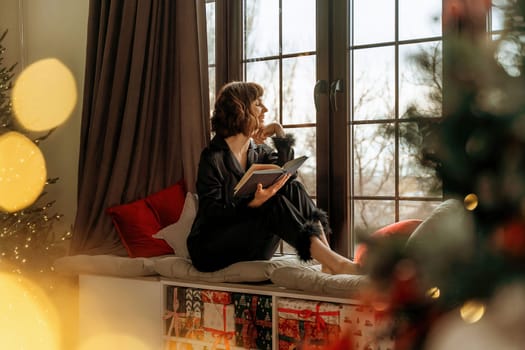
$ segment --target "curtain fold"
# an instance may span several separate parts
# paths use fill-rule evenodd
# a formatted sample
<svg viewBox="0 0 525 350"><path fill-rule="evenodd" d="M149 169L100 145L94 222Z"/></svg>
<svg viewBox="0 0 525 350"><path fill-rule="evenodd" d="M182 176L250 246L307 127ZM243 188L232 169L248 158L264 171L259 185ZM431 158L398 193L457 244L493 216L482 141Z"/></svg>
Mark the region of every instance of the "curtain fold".
<svg viewBox="0 0 525 350"><path fill-rule="evenodd" d="M69 254L106 254L127 255L106 211L111 206L136 200L171 185L184 177L189 191L194 191L195 179L200 152L209 140L209 111L205 8L204 0L91 0L90 5L80 147L77 210Z"/></svg>

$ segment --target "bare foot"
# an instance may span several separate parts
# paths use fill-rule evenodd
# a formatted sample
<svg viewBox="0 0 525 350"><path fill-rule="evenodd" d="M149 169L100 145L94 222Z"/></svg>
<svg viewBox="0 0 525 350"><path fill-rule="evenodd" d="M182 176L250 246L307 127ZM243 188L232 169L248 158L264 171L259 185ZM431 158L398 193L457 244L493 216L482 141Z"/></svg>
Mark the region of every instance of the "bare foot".
<svg viewBox="0 0 525 350"><path fill-rule="evenodd" d="M357 275L362 274L361 270L360 265L357 264L349 260L343 260L338 264L338 268L332 272L334 273L332 274L348 274Z"/></svg>
<svg viewBox="0 0 525 350"><path fill-rule="evenodd" d="M321 265L321 272L329 274L334 274L332 270L326 266L325 265Z"/></svg>

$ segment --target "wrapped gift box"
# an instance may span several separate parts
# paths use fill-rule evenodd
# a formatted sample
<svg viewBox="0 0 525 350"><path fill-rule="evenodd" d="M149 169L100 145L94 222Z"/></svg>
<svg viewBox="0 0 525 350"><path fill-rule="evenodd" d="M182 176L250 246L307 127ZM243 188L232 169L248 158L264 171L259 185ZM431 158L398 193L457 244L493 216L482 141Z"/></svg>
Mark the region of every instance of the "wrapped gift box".
<svg viewBox="0 0 525 350"><path fill-rule="evenodd" d="M235 338L237 346L247 349L272 349L272 300L271 296L264 296L241 293L233 293L233 299L235 311Z"/></svg>
<svg viewBox="0 0 525 350"><path fill-rule="evenodd" d="M341 311L341 305L337 304L282 298L280 298L278 304L278 321L279 349L288 349L300 346L306 346L310 349L322 348L338 339L341 333L340 319Z"/></svg>
<svg viewBox="0 0 525 350"><path fill-rule="evenodd" d="M204 303L204 340L212 343L212 349L216 348L218 344L222 344L228 349L234 341L235 331L235 324L234 305L232 304L227 305L223 304L208 303Z"/></svg>
<svg viewBox="0 0 525 350"><path fill-rule="evenodd" d="M184 302L181 303L181 294L183 300L184 292L183 288L180 288L169 286L166 291L166 308L164 312L163 318L166 322L166 335L170 336L174 336L178 337L185 333L186 323L186 314L185 309ZM181 289L182 289L182 293L180 293Z"/></svg>
<svg viewBox="0 0 525 350"><path fill-rule="evenodd" d="M184 301L186 316L188 320L188 326L189 330L202 329L202 325L203 303L201 293L202 292L200 289L190 288L184 288Z"/></svg>
<svg viewBox="0 0 525 350"><path fill-rule="evenodd" d="M356 350L394 350L394 340L387 334L389 323L388 318L382 313L377 311L372 307L368 305L343 305L341 312L342 327L343 331L352 335L352 339Z"/></svg>
<svg viewBox="0 0 525 350"><path fill-rule="evenodd" d="M231 304L232 302L231 298L232 300L231 294L233 293L221 291L203 290L202 291L202 301L205 303L226 304Z"/></svg>
<svg viewBox="0 0 525 350"><path fill-rule="evenodd" d="M166 308L163 317L167 324L167 328L166 334L171 337L166 340L166 349L175 350L201 350L205 347L199 341L204 340L204 330L202 325L203 305L201 298L201 290L192 288L168 286L166 290Z"/></svg>

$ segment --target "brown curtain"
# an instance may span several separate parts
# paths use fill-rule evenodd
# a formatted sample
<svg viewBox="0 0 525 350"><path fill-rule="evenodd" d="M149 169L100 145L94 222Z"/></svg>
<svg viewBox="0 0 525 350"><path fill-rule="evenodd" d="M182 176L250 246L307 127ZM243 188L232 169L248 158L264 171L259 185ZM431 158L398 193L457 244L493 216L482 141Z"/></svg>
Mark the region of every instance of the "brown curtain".
<svg viewBox="0 0 525 350"><path fill-rule="evenodd" d="M204 0L91 0L88 24L88 40L81 131L78 189L78 205L70 254L127 254L105 210L111 206L136 200L175 183L184 177L189 191L193 191L200 152L209 139L209 113L205 5Z"/></svg>

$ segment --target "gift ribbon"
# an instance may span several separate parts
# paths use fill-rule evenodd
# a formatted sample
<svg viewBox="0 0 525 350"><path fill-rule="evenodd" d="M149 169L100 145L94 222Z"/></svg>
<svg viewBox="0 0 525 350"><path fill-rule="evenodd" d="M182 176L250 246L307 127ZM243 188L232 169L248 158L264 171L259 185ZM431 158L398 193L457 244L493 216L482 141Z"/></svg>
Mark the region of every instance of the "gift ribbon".
<svg viewBox="0 0 525 350"><path fill-rule="evenodd" d="M326 322L322 316L339 316L339 311L320 311L321 303L317 303L315 311L308 309L301 309L301 310L286 308L279 307L277 312L283 312L288 313L295 314L299 316L299 318L308 319L315 317L315 321L316 327L318 331L326 329Z"/></svg>
<svg viewBox="0 0 525 350"><path fill-rule="evenodd" d="M167 320L171 318L170 326L169 326L167 334L169 336L170 336L174 328L175 330L175 336L178 337L179 335L179 329L178 325L179 321L179 316L182 315L186 315L183 313L178 313L177 311L179 307L179 303L177 295L177 288L174 288L173 293L173 310L165 310L163 317L164 320Z"/></svg>
<svg viewBox="0 0 525 350"><path fill-rule="evenodd" d="M258 296L253 295L249 309L244 309L243 313L241 318L235 320L242 325L241 332L242 341L243 345L246 349L253 349L255 346L255 340L257 337L257 329L255 326L255 322L257 310L257 304Z"/></svg>
<svg viewBox="0 0 525 350"><path fill-rule="evenodd" d="M205 328L205 330L209 331L211 334L215 339L213 344L212 345L211 349L214 350L218 347L217 346L221 341L222 340L224 344L226 350L230 350L230 341L233 337L234 336L234 332L228 332Z"/></svg>
<svg viewBox="0 0 525 350"><path fill-rule="evenodd" d="M223 318L223 331L207 327L204 327L204 330L209 331L215 339L211 349L215 350L222 339L226 350L230 350L230 340L234 337L235 332L231 331L226 331L227 318L226 315L226 309L227 305L223 305L223 310L222 314Z"/></svg>
<svg viewBox="0 0 525 350"><path fill-rule="evenodd" d="M243 317L241 318L239 323L243 324L242 325L241 334L243 345L244 347L249 349L254 347L255 341L257 336L257 332L252 315L251 315L249 310L245 309L243 313Z"/></svg>

